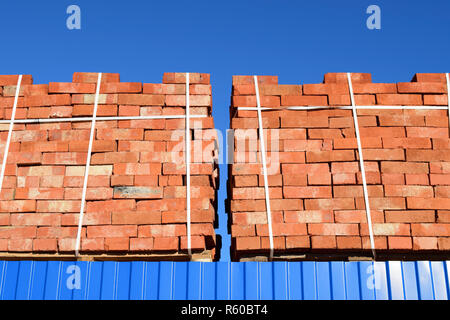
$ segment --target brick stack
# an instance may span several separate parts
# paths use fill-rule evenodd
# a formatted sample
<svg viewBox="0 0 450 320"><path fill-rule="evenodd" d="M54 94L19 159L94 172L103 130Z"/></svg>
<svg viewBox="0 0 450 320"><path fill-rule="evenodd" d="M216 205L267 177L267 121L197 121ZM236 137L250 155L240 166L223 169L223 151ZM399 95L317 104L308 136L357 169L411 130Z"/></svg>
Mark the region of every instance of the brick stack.
<svg viewBox="0 0 450 320"><path fill-rule="evenodd" d="M261 106L276 109L262 112L266 138L275 256L295 257L299 253L318 257L323 253L330 256L370 255L370 244L352 110L339 109L335 107L351 105L347 76L343 73L325 74L323 84L279 85L276 76L259 76ZM448 256L450 248L450 148L448 110L360 110L358 116L377 253L391 259L397 254L407 257L416 257L420 254ZM237 110L237 107L257 107L252 76L234 76L230 122L234 131L234 161L229 170L229 209L233 246L232 251L235 259L269 255L269 238L259 146L257 112L252 110ZM409 83L372 83L370 74L352 74L356 105L373 105L448 106L445 74L418 74ZM326 106L320 110L284 110L289 106L312 106Z"/></svg>
<svg viewBox="0 0 450 320"><path fill-rule="evenodd" d="M97 121L90 166L80 253L87 257L105 256L126 257L134 255L144 258L169 259L186 258L187 249L186 214L186 171L184 150L185 118L173 119L121 120ZM59 256L73 256L79 216L85 167L92 121L44 123L15 124L9 152L0 205L0 256L34 256L44 254ZM215 234L214 230L216 191L218 175L215 146L216 138L211 110L212 105L209 75L194 73L190 75L190 115L201 115L206 117L191 119L192 146L191 183L192 249L197 258L215 259ZM185 74L165 72L162 84L149 84L120 82L119 74L102 74L97 117L122 116L142 116L185 115ZM15 119L92 117L98 73L75 73L71 83L32 84L32 77L26 74L23 78ZM18 76L0 76L0 119L10 119ZM9 124L0 124L1 158L2 160L8 133Z"/></svg>

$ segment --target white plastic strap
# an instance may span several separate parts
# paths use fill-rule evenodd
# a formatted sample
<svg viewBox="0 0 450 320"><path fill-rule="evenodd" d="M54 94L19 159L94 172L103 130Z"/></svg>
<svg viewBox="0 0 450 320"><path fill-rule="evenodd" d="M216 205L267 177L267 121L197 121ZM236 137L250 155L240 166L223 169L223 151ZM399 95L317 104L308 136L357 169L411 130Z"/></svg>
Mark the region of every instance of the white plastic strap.
<svg viewBox="0 0 450 320"><path fill-rule="evenodd" d="M269 193L268 180L266 158L266 152L264 138L264 134L262 118L259 89L257 76L254 76L255 89L256 95L257 106L258 116L259 132L260 148L260 152L262 161L264 180L264 185L265 197L267 216L269 236L270 252L270 260L274 259L273 258L274 247L272 225L272 220L270 202L270 197Z"/></svg>
<svg viewBox="0 0 450 320"><path fill-rule="evenodd" d="M9 150L10 143L12 135L12 131L14 126L15 117L20 90L22 78L22 75L19 75L19 76L16 88L15 98L12 111L11 118L8 122L10 123L7 140L5 146L3 159L1 171L0 176L0 192L1 194L4 177L6 167L7 163L7 158Z"/></svg>
<svg viewBox="0 0 450 320"><path fill-rule="evenodd" d="M123 116L101 117L96 117L96 121L111 121L138 120L161 119L184 119L186 115L162 115L158 116ZM68 122L86 122L94 120L92 117L77 117L75 118L55 118L33 119L19 119L15 120L15 124L24 123L28 124L31 123L45 123ZM206 115L191 115L190 118L204 118L209 117ZM0 124L10 123L10 120L0 120Z"/></svg>
<svg viewBox="0 0 450 320"><path fill-rule="evenodd" d="M88 180L91 157L95 131L96 118L98 106L99 95L102 76L102 73L98 73L98 78L95 99L93 114L91 126L90 137L86 162L84 180L82 192L81 206L80 211L78 227L75 253L78 257L80 247L82 226L83 224L84 212Z"/></svg>
<svg viewBox="0 0 450 320"><path fill-rule="evenodd" d="M191 242L191 215L190 192L190 170L191 154L190 156L191 148L190 125L190 98L189 83L190 85L189 73L186 73L186 121L185 130L186 128L185 135L185 152L186 162L185 160L186 168L186 203L187 225L187 243L188 255L192 257Z"/></svg>
<svg viewBox="0 0 450 320"><path fill-rule="evenodd" d="M449 136L450 134L450 80L449 73L446 73L447 89L448 105L448 112L449 128Z"/></svg>
<svg viewBox="0 0 450 320"><path fill-rule="evenodd" d="M292 106L280 108L276 108L266 107L261 108L262 111L273 110L318 110L334 108L337 109L351 110L354 108L358 110L360 109L373 110L404 110L408 109L413 110L446 110L449 108L445 106L388 106L372 105L370 106ZM237 107L238 110L253 111L257 111L257 107Z"/></svg>
<svg viewBox="0 0 450 320"><path fill-rule="evenodd" d="M374 237L372 223L370 207L368 195L364 163L360 136L358 120L357 115L353 90L351 78L351 74L347 72L348 83L349 87L352 106L353 116L356 136L358 149L361 172L366 210L367 220L369 230L370 242L373 255L374 259L376 259L376 255Z"/></svg>

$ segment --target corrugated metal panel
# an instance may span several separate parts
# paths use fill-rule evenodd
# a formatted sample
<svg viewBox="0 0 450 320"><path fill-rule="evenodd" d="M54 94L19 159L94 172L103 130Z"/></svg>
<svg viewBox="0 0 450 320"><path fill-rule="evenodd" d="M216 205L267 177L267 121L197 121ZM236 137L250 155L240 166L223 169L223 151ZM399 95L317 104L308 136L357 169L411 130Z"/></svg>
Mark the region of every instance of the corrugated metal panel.
<svg viewBox="0 0 450 320"><path fill-rule="evenodd" d="M248 300L271 299L284 299L309 300L330 299L349 300L422 299L426 300L441 299L448 300L450 293L449 278L450 262L432 262L428 261L406 262L279 262L270 263L248 262L243 263L149 262L90 262L0 261L0 300L19 299L115 299L119 300L158 299L164 300L177 299L198 299L213 300L244 299Z"/></svg>

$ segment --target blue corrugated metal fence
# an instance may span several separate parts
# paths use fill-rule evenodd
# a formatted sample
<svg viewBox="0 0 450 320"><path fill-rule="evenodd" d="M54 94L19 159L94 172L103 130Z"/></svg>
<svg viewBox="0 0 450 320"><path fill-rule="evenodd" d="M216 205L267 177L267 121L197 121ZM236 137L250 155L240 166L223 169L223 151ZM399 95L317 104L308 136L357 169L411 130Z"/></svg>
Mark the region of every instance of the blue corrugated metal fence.
<svg viewBox="0 0 450 320"><path fill-rule="evenodd" d="M235 299L255 300L264 299L286 299L309 300L326 299L349 300L398 299L448 299L450 294L449 277L450 262L432 262L428 261L406 262L262 262L229 263L225 262L211 263L181 262L83 262L35 261L0 261L0 300L19 299L61 299L65 300L78 299L122 299L126 300L155 299L165 300L178 299L222 300Z"/></svg>

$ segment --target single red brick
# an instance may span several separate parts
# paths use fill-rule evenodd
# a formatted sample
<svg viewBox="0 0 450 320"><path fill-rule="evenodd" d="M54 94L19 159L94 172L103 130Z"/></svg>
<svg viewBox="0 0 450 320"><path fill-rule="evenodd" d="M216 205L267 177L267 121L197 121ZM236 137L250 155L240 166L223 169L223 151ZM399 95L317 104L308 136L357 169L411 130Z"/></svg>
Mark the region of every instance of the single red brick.
<svg viewBox="0 0 450 320"><path fill-rule="evenodd" d="M348 78L347 73L326 73L324 76L324 83L348 83ZM351 73L351 78L352 84L355 83L370 83L372 82L371 75L372 74L366 73Z"/></svg>
<svg viewBox="0 0 450 320"><path fill-rule="evenodd" d="M413 237L413 250L437 250L438 248L438 238L436 237Z"/></svg>
<svg viewBox="0 0 450 320"><path fill-rule="evenodd" d="M81 251L86 252L100 252L105 250L105 240L102 238L96 238L94 239L82 239L81 242Z"/></svg>
<svg viewBox="0 0 450 320"><path fill-rule="evenodd" d="M8 242L8 251L13 252L31 252L33 247L33 239L10 239Z"/></svg>
<svg viewBox="0 0 450 320"><path fill-rule="evenodd" d="M235 85L254 85L254 77L252 76L240 76L236 75L232 77L232 84ZM258 84L263 85L269 85L267 84L277 85L278 83L278 76L257 76Z"/></svg>
<svg viewBox="0 0 450 320"><path fill-rule="evenodd" d="M141 251L139 252L146 251L152 251L154 247L154 239L152 238L131 238L130 241L130 251Z"/></svg>
<svg viewBox="0 0 450 320"><path fill-rule="evenodd" d="M108 251L118 251L125 252L129 250L130 248L130 244L131 240L127 237L115 237L111 238L105 238L104 242L105 250Z"/></svg>
<svg viewBox="0 0 450 320"><path fill-rule="evenodd" d="M87 228L88 238L100 238L115 237L119 238L128 237L137 237L137 225L122 225L120 226L116 225L110 226L88 226Z"/></svg>
<svg viewBox="0 0 450 320"><path fill-rule="evenodd" d="M334 236L311 236L311 248L314 249L336 249L337 247L336 237Z"/></svg>
<svg viewBox="0 0 450 320"><path fill-rule="evenodd" d="M191 236L191 250L205 250L206 246L205 239L205 237L201 236ZM188 239L186 236L182 236L180 239L180 249L183 250L187 250L188 248Z"/></svg>
<svg viewBox="0 0 450 320"><path fill-rule="evenodd" d="M446 237L450 236L450 224L434 223L413 223L415 224L411 224L411 231L413 236L446 236Z"/></svg>
<svg viewBox="0 0 450 320"><path fill-rule="evenodd" d="M286 244L285 237L273 237L273 247L274 251L284 251L286 248ZM265 249L266 250L270 249L270 238L268 237L261 237L261 249Z"/></svg>
<svg viewBox="0 0 450 320"><path fill-rule="evenodd" d="M18 81L19 75L0 75L0 86L17 85ZM33 82L32 76L30 75L22 75L22 80L21 84L26 85L32 84Z"/></svg>
<svg viewBox="0 0 450 320"><path fill-rule="evenodd" d="M309 249L310 247L310 240L309 236L287 236L285 240L286 242L286 249Z"/></svg>
<svg viewBox="0 0 450 320"><path fill-rule="evenodd" d="M73 75L73 82L76 83L97 83L98 79L98 73L88 72L75 72ZM102 73L101 83L114 82L112 83L119 82L120 82L120 74L116 73Z"/></svg>
<svg viewBox="0 0 450 320"><path fill-rule="evenodd" d="M361 237L343 236L337 236L336 238L337 244L337 248L340 249L360 249L362 248L362 244Z"/></svg>
<svg viewBox="0 0 450 320"><path fill-rule="evenodd" d="M235 238L235 246L237 251L244 251L257 250L261 249L261 241L260 237L237 237L239 238Z"/></svg>
<svg viewBox="0 0 450 320"><path fill-rule="evenodd" d="M412 238L410 237L397 237L389 236L388 239L388 245L390 250L411 250L412 248Z"/></svg>
<svg viewBox="0 0 450 320"><path fill-rule="evenodd" d="M448 237L439 237L438 240L438 246L439 250L446 251L450 250L450 238Z"/></svg>
<svg viewBox="0 0 450 320"><path fill-rule="evenodd" d="M102 83L100 87L100 93L141 93L142 91L142 83L134 82L110 82L106 83Z"/></svg>
<svg viewBox="0 0 450 320"><path fill-rule="evenodd" d="M42 252L56 252L57 250L57 240L55 239L34 239L33 242L33 251Z"/></svg>
<svg viewBox="0 0 450 320"><path fill-rule="evenodd" d="M159 238L154 238L153 249L155 251L177 251L179 247L179 238L177 237L157 237Z"/></svg>
<svg viewBox="0 0 450 320"><path fill-rule="evenodd" d="M420 94L377 94L376 96L377 102L378 104L383 105L421 105L423 104L422 97Z"/></svg>

